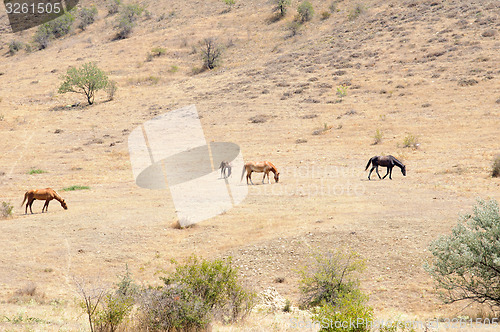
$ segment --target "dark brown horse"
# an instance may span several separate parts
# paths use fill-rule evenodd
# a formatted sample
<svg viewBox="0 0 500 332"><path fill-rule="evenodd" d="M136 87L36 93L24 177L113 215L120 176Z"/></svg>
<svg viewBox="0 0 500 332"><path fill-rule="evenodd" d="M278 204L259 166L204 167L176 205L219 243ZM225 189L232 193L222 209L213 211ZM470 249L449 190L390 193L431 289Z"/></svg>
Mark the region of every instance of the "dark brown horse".
<svg viewBox="0 0 500 332"><path fill-rule="evenodd" d="M266 176L266 174L268 179L268 183L270 183L269 176L269 172L273 171L276 184L279 180L279 173L276 167L272 163L267 161L261 162L248 162L244 165L240 182L242 181L245 171L247 172L247 185L249 179L253 186L253 183L251 179L252 172L264 172L264 176L262 182L263 184Z"/></svg>
<svg viewBox="0 0 500 332"><path fill-rule="evenodd" d="M372 167L369 173L368 178L370 181L370 175L375 168L377 174L381 180L386 178L388 174L392 181L392 167L397 166L400 168L403 175L406 176L406 168L404 164L391 155L387 156L375 156L370 159L365 169L365 172L372 163ZM378 171L378 166L387 167L387 172L386 174L382 179Z"/></svg>
<svg viewBox="0 0 500 332"><path fill-rule="evenodd" d="M47 213L49 202L54 199L60 202L61 206L67 211L67 205L64 199L61 198L53 189L49 188L44 189L40 189L30 190L25 193L23 203L22 202L21 207L27 199L25 211L25 215L27 212L28 205L32 214L33 214L32 209L32 205L35 200L45 200L45 203L42 209L43 214L44 208Z"/></svg>
<svg viewBox="0 0 500 332"><path fill-rule="evenodd" d="M232 168L232 166L230 162L226 161L222 161L220 165L219 169L221 169L221 178L227 178L231 176ZM227 169L227 173L226 171Z"/></svg>

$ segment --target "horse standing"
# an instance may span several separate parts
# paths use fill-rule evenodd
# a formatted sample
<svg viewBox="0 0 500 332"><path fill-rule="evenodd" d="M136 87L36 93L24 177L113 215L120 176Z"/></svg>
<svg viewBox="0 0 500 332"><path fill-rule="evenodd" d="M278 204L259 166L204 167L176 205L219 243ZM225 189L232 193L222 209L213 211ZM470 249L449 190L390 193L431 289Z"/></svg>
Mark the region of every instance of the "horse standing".
<svg viewBox="0 0 500 332"><path fill-rule="evenodd" d="M372 167L369 173L368 178L370 181L370 176L373 170L375 169L379 179L383 179L389 175L389 177L392 181L392 170L394 166L400 167L403 176L406 176L406 168L404 164L391 155L387 156L375 156L370 159L365 169L365 172L372 163ZM381 177L378 171L378 166L387 167L387 171L386 175L382 178Z"/></svg>
<svg viewBox="0 0 500 332"><path fill-rule="evenodd" d="M247 172L246 180L248 185L248 179L253 186L253 183L251 177L252 172L264 172L264 176L262 180L263 185L267 174L268 182L270 184L269 172L273 171L274 175L275 182L278 183L279 179L279 173L276 167L272 163L267 161L261 162L248 162L244 165L240 182L242 181L245 171Z"/></svg>
<svg viewBox="0 0 500 332"><path fill-rule="evenodd" d="M221 178L227 178L231 176L232 166L230 162L226 161L222 161L220 165L219 169L221 169ZM226 171L227 169L227 173Z"/></svg>
<svg viewBox="0 0 500 332"><path fill-rule="evenodd" d="M48 213L48 206L50 201L54 199L60 202L61 206L67 211L67 205L64 199L61 198L53 189L49 188L39 189L30 190L25 193L23 203L22 201L21 207L27 200L25 211L25 215L27 212L28 205L32 214L33 214L32 209L32 205L35 200L45 200L45 203L42 209L42 214L44 210Z"/></svg>

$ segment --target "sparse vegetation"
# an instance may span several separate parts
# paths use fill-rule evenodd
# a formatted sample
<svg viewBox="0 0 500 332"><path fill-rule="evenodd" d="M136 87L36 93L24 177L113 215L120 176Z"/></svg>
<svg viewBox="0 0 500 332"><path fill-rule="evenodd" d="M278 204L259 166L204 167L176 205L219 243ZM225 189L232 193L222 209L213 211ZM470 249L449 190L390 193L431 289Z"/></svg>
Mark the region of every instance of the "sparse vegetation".
<svg viewBox="0 0 500 332"><path fill-rule="evenodd" d="M493 307L500 308L500 295L498 291L500 287L500 240L498 236L500 232L500 218L498 202L492 199L488 201L478 199L472 214L464 215L453 229L451 234L442 236L430 244L429 249L433 256L425 268L431 275L435 281L438 288L442 290L441 295L446 304L460 301L470 301L488 304Z"/></svg>
<svg viewBox="0 0 500 332"><path fill-rule="evenodd" d="M235 0L221 0L228 6L228 10L231 10L232 6L235 4Z"/></svg>
<svg viewBox="0 0 500 332"><path fill-rule="evenodd" d="M33 168L31 169L26 173L30 175L39 174L47 173L47 171L40 169Z"/></svg>
<svg viewBox="0 0 500 332"><path fill-rule="evenodd" d="M297 20L302 23L304 23L311 20L314 15L314 9L312 5L309 1L304 1L298 6L297 11L298 12L297 16Z"/></svg>
<svg viewBox="0 0 500 332"><path fill-rule="evenodd" d="M89 7L91 8L82 8L78 13L79 22L78 26L81 30L85 30L87 26L93 24L95 21L98 11L96 7L94 6Z"/></svg>
<svg viewBox="0 0 500 332"><path fill-rule="evenodd" d="M107 86L106 85L106 90L108 98L108 101L112 101L118 88L115 80L109 80Z"/></svg>
<svg viewBox="0 0 500 332"><path fill-rule="evenodd" d="M59 38L67 34L71 31L72 25L75 19L75 18L72 12L68 12L63 15L55 19L43 24L39 26L34 36L34 41L37 46L39 50L45 49L49 44L51 39Z"/></svg>
<svg viewBox="0 0 500 332"><path fill-rule="evenodd" d="M362 320L365 322L371 321L373 316L373 309L367 305L368 297L359 290L359 281L357 274L365 268L364 261L355 252L345 253L339 251L335 252L329 252L325 255L319 254L314 255L312 265L305 267L300 271L301 277L302 307L314 307L312 320L321 323L321 327L320 331L352 331L361 332L370 330L367 326L361 325L357 325L353 328L348 328L336 326L333 322L344 321L357 321ZM328 321L332 324L323 324Z"/></svg>
<svg viewBox="0 0 500 332"><path fill-rule="evenodd" d="M124 39L129 37L133 29L136 25L138 20L144 11L144 7L136 4L132 4L121 7L119 16L117 18L115 25L117 32L116 39Z"/></svg>
<svg viewBox="0 0 500 332"><path fill-rule="evenodd" d="M331 14L331 13L327 11L323 11L321 14L321 20L325 20L329 18L330 18Z"/></svg>
<svg viewBox="0 0 500 332"><path fill-rule="evenodd" d="M287 9L291 2L291 0L274 0L275 4L275 6L274 10L279 12L278 13L279 17L283 17L286 15Z"/></svg>
<svg viewBox="0 0 500 332"><path fill-rule="evenodd" d="M296 36L298 34L301 27L301 26L300 22L296 21L292 21L287 24L287 29L290 33L288 37L287 35L288 38Z"/></svg>
<svg viewBox="0 0 500 332"><path fill-rule="evenodd" d="M300 282L301 286L302 300L302 306L307 307L312 307L327 303L335 306L341 302L340 298L349 294L357 291L359 286L359 281L356 275L365 268L365 263L356 252L344 253L340 251L335 252L329 252L325 254L316 254L312 256L312 262L311 266L304 267L300 272L301 278Z"/></svg>
<svg viewBox="0 0 500 332"><path fill-rule="evenodd" d="M91 188L88 186L74 185L72 186L63 188L62 191L70 191L83 190L87 190Z"/></svg>
<svg viewBox="0 0 500 332"><path fill-rule="evenodd" d="M112 15L118 13L121 5L122 5L122 1L120 0L107 0L106 2L106 6L108 11L108 15Z"/></svg>
<svg viewBox="0 0 500 332"><path fill-rule="evenodd" d="M161 47L154 47L151 51L151 55L155 57L159 57L165 55L166 53L166 49Z"/></svg>
<svg viewBox="0 0 500 332"><path fill-rule="evenodd" d="M0 207L0 216L2 219L6 219L10 217L12 215L13 207L10 203L6 202L3 201Z"/></svg>
<svg viewBox="0 0 500 332"><path fill-rule="evenodd" d="M347 96L347 86L345 85L341 85L336 88L336 94L339 99L337 99L341 102L343 99L343 98Z"/></svg>
<svg viewBox="0 0 500 332"><path fill-rule="evenodd" d="M377 144L381 143L382 139L383 136L381 131L378 129L377 129L375 134L374 136L374 140L373 145L377 145Z"/></svg>
<svg viewBox="0 0 500 332"><path fill-rule="evenodd" d="M16 40L12 40L9 44L9 54L12 55L16 54L19 51L23 49L24 45L22 42Z"/></svg>
<svg viewBox="0 0 500 332"><path fill-rule="evenodd" d="M202 43L201 48L201 54L203 62L203 67L210 70L215 68L219 64L222 53L222 48L218 44L215 38L205 38Z"/></svg>
<svg viewBox="0 0 500 332"><path fill-rule="evenodd" d="M169 70L169 73L173 73L172 74L177 72L179 71L179 67L175 65L172 65Z"/></svg>
<svg viewBox="0 0 500 332"><path fill-rule="evenodd" d="M492 170L492 177L500 177L500 155L497 155L495 159L494 160Z"/></svg>
<svg viewBox="0 0 500 332"><path fill-rule="evenodd" d="M420 145L418 141L418 138L411 134L409 134L404 138L403 142L403 146L404 148L408 148L417 149Z"/></svg>
<svg viewBox="0 0 500 332"><path fill-rule="evenodd" d="M335 13L337 10L337 1L332 1L330 4L328 10L329 8L330 13Z"/></svg>
<svg viewBox="0 0 500 332"><path fill-rule="evenodd" d="M64 81L59 88L58 93L64 93L71 92L84 94L87 98L89 105L93 104L96 91L104 89L108 86L108 76L92 62L88 63L84 64L79 68L72 67L67 70L67 74L63 77Z"/></svg>
<svg viewBox="0 0 500 332"><path fill-rule="evenodd" d="M237 277L238 271L233 266L230 259L226 261L217 259L212 261L201 260L192 255L184 265L173 261L177 268L170 276L161 278L166 286L155 288L146 288L141 295L141 304L140 311L142 328L152 331L177 329L186 331L195 330L204 330L213 319L226 323L236 322L244 318L250 311L253 306L255 295L251 292L246 291L241 285Z"/></svg>
<svg viewBox="0 0 500 332"><path fill-rule="evenodd" d="M291 304L290 300L287 299L285 303L285 306L283 308L283 312L287 312L285 313L291 312Z"/></svg>
<svg viewBox="0 0 500 332"><path fill-rule="evenodd" d="M365 6L363 5L358 3L350 10L348 15L348 19L352 21L353 20L357 19L359 16L365 12Z"/></svg>

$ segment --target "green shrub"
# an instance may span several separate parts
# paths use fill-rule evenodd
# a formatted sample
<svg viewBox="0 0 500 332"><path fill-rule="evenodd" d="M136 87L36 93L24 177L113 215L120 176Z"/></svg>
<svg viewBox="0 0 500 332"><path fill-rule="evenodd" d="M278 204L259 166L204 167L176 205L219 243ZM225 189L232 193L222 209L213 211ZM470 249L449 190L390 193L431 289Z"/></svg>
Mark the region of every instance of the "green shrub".
<svg viewBox="0 0 500 332"><path fill-rule="evenodd" d="M323 11L321 14L321 20L325 20L329 18L330 18L331 14L331 13L327 11Z"/></svg>
<svg viewBox="0 0 500 332"><path fill-rule="evenodd" d="M67 70L67 74L63 77L64 81L59 88L59 93L73 92L83 94L86 96L89 104L93 104L95 94L98 90L105 89L108 84L108 78L106 74L93 63L89 62L90 63L83 64L81 68L72 67Z"/></svg>
<svg viewBox="0 0 500 332"><path fill-rule="evenodd" d="M29 175L40 174L47 173L47 171L41 169L37 169L33 168L34 169L30 169L28 172Z"/></svg>
<svg viewBox="0 0 500 332"><path fill-rule="evenodd" d="M97 8L94 6L89 7L91 8L83 8L79 11L78 16L78 17L80 21L77 27L81 29L81 30L85 30L87 26L92 24L94 23L97 16L98 12Z"/></svg>
<svg viewBox="0 0 500 332"><path fill-rule="evenodd" d="M237 275L238 271L232 265L231 261L215 260L211 261L201 260L192 255L185 264L181 265L174 261L177 269L170 276L161 278L165 285L158 288L148 288L142 291L140 312L142 329L153 331L167 331L176 330L185 331L204 330L214 318L224 323L232 323L243 319L252 309L255 295L243 289Z"/></svg>
<svg viewBox="0 0 500 332"><path fill-rule="evenodd" d="M87 190L91 188L87 186L75 185L74 185L72 186L63 188L62 191L70 191L83 190Z"/></svg>
<svg viewBox="0 0 500 332"><path fill-rule="evenodd" d="M304 307L311 307L323 304L330 304L334 306L338 305L339 298L353 292L357 292L359 287L359 281L356 274L365 268L364 262L357 253L352 252L347 254L338 251L336 252L329 252L325 255L319 254L313 255L311 266L305 267L300 272L301 278L300 282L301 286L302 298L301 300Z"/></svg>
<svg viewBox="0 0 500 332"><path fill-rule="evenodd" d="M492 170L492 177L500 177L500 155L498 155L494 160Z"/></svg>
<svg viewBox="0 0 500 332"><path fill-rule="evenodd" d="M122 2L121 0L107 0L106 6L108 11L108 15L112 15L118 13Z"/></svg>
<svg viewBox="0 0 500 332"><path fill-rule="evenodd" d="M156 47L151 50L151 55L155 57L159 57L165 55L166 53L166 49L161 47Z"/></svg>
<svg viewBox="0 0 500 332"><path fill-rule="evenodd" d="M10 203L6 202L2 202L2 204L0 207L0 217L3 219L9 218L12 215L13 207Z"/></svg>
<svg viewBox="0 0 500 332"><path fill-rule="evenodd" d="M21 42L16 40L12 40L9 44L9 51L10 55L13 55L19 51L24 47L24 44Z"/></svg>
<svg viewBox="0 0 500 332"><path fill-rule="evenodd" d="M118 328L130 313L134 305L135 301L134 297L137 293L138 288L133 281L127 266L125 275L121 276L121 279L117 285L116 291L107 293L104 297L99 308L95 311L94 328L97 331L118 331Z"/></svg>
<svg viewBox="0 0 500 332"><path fill-rule="evenodd" d="M443 290L441 295L446 304L464 300L488 304L492 307L500 307L500 224L499 203L493 199L486 201L479 199L473 210L473 214L463 216L453 229L451 234L442 236L430 244L429 249L432 256L431 261L424 266L436 282L438 288Z"/></svg>
<svg viewBox="0 0 500 332"><path fill-rule="evenodd" d="M299 5L297 9L298 13L298 20L303 23L311 20L314 14L314 10L312 5L309 1L305 1Z"/></svg>
<svg viewBox="0 0 500 332"><path fill-rule="evenodd" d="M403 146L404 148L408 148L417 149L419 146L418 138L411 134L409 134L404 138L403 142Z"/></svg>
<svg viewBox="0 0 500 332"><path fill-rule="evenodd" d="M274 0L276 7L275 6L275 11L279 11L279 15L280 17L284 17L286 15L287 7L290 5L291 1L292 0Z"/></svg>
<svg viewBox="0 0 500 332"><path fill-rule="evenodd" d="M335 305L329 303L325 303L315 310L312 320L321 326L320 331L351 332L370 332L373 320L373 309L371 306L367 305L368 297L358 290L347 293L342 293L338 298Z"/></svg>
<svg viewBox="0 0 500 332"><path fill-rule="evenodd" d="M378 129L377 129L375 134L374 136L374 140L373 145L377 145L377 144L381 143L382 139L383 136L381 131Z"/></svg>
<svg viewBox="0 0 500 332"><path fill-rule="evenodd" d="M66 12L65 14L55 19L41 25L40 25L35 34L34 39L35 44L37 44L39 50L44 49L47 47L51 39L59 38L67 34L71 31L72 25L75 19L74 15L70 12Z"/></svg>
<svg viewBox="0 0 500 332"><path fill-rule="evenodd" d="M348 17L349 20L354 20L360 16L361 14L365 12L365 7L361 4L356 4L354 8L349 12Z"/></svg>
<svg viewBox="0 0 500 332"><path fill-rule="evenodd" d="M140 17L144 11L144 7L136 4L130 4L132 5L127 5L122 8L116 22L115 26L118 31L117 32L116 39L124 39L129 37L132 32L133 28L136 26L136 22Z"/></svg>

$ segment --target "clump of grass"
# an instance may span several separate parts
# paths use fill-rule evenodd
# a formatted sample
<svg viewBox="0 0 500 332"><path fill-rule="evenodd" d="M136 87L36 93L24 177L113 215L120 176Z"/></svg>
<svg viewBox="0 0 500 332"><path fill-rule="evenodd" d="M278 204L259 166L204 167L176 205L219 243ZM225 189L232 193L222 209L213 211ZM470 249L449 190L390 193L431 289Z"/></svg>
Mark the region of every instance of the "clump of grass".
<svg viewBox="0 0 500 332"><path fill-rule="evenodd" d="M109 80L105 90L106 90L108 97L108 101L112 101L118 88L117 87L116 81L110 80Z"/></svg>
<svg viewBox="0 0 500 332"><path fill-rule="evenodd" d="M365 6L361 4L357 3L354 8L350 11L348 15L348 19L352 21L359 17L359 16L365 12Z"/></svg>
<svg viewBox="0 0 500 332"><path fill-rule="evenodd" d="M2 219L6 219L10 217L12 214L13 207L10 203L6 202L2 202L2 204L0 207L0 216Z"/></svg>
<svg viewBox="0 0 500 332"><path fill-rule="evenodd" d="M48 172L41 169L37 169L33 168L28 171L29 176L30 175L39 174L47 173Z"/></svg>
<svg viewBox="0 0 500 332"><path fill-rule="evenodd" d="M340 103L343 99L343 98L347 96L347 86L345 85L341 85L336 88L336 94L339 99L338 100Z"/></svg>
<svg viewBox="0 0 500 332"><path fill-rule="evenodd" d="M161 47L154 47L151 51L151 55L155 57L159 57L165 55L166 53L166 49Z"/></svg>
<svg viewBox="0 0 500 332"><path fill-rule="evenodd" d="M18 52L19 51L24 47L24 44L21 42L16 40L12 40L9 44L9 53L11 56Z"/></svg>
<svg viewBox="0 0 500 332"><path fill-rule="evenodd" d="M10 303L25 303L29 302L34 301L40 304L44 304L46 299L45 293L39 291L37 285L32 282L28 282L24 287L17 290L14 294L8 301Z"/></svg>
<svg viewBox="0 0 500 332"><path fill-rule="evenodd" d="M321 14L321 20L325 20L329 18L330 18L331 14L329 11L323 11Z"/></svg>
<svg viewBox="0 0 500 332"><path fill-rule="evenodd" d="M285 306L283 308L283 312L287 312L285 313L291 312L291 304L290 300L287 299L285 303Z"/></svg>
<svg viewBox="0 0 500 332"><path fill-rule="evenodd" d="M173 73L171 74L178 72L179 68L178 66L174 65L173 64L169 70L169 73Z"/></svg>
<svg viewBox="0 0 500 332"><path fill-rule="evenodd" d="M85 190L89 190L90 188L89 186L73 185L74 186L67 187L62 189L62 191L68 191Z"/></svg>
<svg viewBox="0 0 500 332"><path fill-rule="evenodd" d="M374 140L373 145L377 145L377 144L381 143L383 135L382 132L378 129L377 129L375 134L374 136Z"/></svg>
<svg viewBox="0 0 500 332"><path fill-rule="evenodd" d="M417 149L420 145L418 138L411 134L409 134L404 138L403 142L403 146L404 148L408 148Z"/></svg>
<svg viewBox="0 0 500 332"><path fill-rule="evenodd" d="M500 155L497 155L494 161L493 166L492 173L492 177L500 177Z"/></svg>

